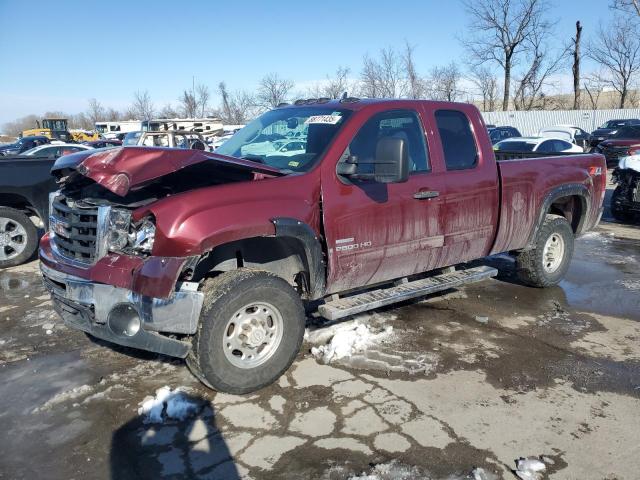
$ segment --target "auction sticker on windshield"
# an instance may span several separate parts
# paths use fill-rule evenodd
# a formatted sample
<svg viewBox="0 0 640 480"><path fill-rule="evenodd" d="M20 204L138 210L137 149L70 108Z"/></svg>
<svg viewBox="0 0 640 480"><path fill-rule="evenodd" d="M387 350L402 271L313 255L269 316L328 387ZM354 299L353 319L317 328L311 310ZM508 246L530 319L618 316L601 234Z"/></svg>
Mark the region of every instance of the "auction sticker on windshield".
<svg viewBox="0 0 640 480"><path fill-rule="evenodd" d="M343 118L339 115L316 115L314 116L310 116L305 122L305 124L331 124L335 125Z"/></svg>

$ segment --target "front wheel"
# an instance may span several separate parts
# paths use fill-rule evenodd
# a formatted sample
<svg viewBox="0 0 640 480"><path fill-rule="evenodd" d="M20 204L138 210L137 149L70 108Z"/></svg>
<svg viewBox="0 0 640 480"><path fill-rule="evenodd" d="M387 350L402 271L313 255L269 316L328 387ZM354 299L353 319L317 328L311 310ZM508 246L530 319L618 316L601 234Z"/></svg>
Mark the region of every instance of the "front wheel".
<svg viewBox="0 0 640 480"><path fill-rule="evenodd" d="M36 250L38 241L37 229L31 220L25 214L18 210L6 207L0 207L0 268L9 267L19 265L29 260Z"/></svg>
<svg viewBox="0 0 640 480"><path fill-rule="evenodd" d="M187 360L187 364L195 375L206 385L218 391L235 394L245 394L262 388L278 379L291 365L300 348L303 338L306 319L302 302L296 291L283 279L266 271L241 269L224 273L204 284L205 298L198 331L193 341L193 349Z"/></svg>
<svg viewBox="0 0 640 480"><path fill-rule="evenodd" d="M572 257L574 246L574 236L572 228L566 219L562 216L548 214L536 235L533 248L522 252L516 257L516 264L518 276L522 282L528 285L538 287L547 287L556 285L562 280L568 269Z"/></svg>

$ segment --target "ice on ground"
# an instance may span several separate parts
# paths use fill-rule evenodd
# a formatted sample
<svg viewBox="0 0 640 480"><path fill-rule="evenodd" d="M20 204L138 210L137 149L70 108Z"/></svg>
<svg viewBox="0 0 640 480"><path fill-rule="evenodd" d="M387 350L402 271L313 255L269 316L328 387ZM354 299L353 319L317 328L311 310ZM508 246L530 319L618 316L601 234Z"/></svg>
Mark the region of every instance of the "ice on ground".
<svg viewBox="0 0 640 480"><path fill-rule="evenodd" d="M69 400L73 400L87 394L92 391L92 387L89 385L82 385L65 391L58 394L53 397L46 402L40 407L34 409L34 412L42 411Z"/></svg>
<svg viewBox="0 0 640 480"><path fill-rule="evenodd" d="M537 458L521 458L516 461L516 469L514 473L522 480L541 480L543 473L546 469L546 464Z"/></svg>
<svg viewBox="0 0 640 480"><path fill-rule="evenodd" d="M349 480L415 480L429 478L427 475L418 468L414 466L408 466L400 464L397 460L393 460L387 463L375 465L369 472L364 472L359 475L349 477Z"/></svg>
<svg viewBox="0 0 640 480"><path fill-rule="evenodd" d="M156 390L155 396L147 396L139 405L138 414L144 417L144 423L161 423L166 419L183 420L195 414L200 408L200 404L190 398L187 387L178 387L172 390L169 386L165 386Z"/></svg>
<svg viewBox="0 0 640 480"><path fill-rule="evenodd" d="M615 282L621 285L625 288L631 290L640 290L640 280L619 280Z"/></svg>
<svg viewBox="0 0 640 480"><path fill-rule="evenodd" d="M382 338L387 336L393 331L393 327L388 325L377 331L368 325L356 322L347 325L337 326L331 339L326 344L311 348L312 355L317 359L327 364L334 360L338 360L363 351L369 346L375 343Z"/></svg>

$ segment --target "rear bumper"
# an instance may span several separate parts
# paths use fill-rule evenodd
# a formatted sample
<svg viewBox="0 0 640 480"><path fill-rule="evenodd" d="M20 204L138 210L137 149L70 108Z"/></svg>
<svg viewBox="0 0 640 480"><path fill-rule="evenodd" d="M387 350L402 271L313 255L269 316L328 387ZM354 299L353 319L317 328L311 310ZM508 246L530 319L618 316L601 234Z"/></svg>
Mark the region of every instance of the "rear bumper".
<svg viewBox="0 0 640 480"><path fill-rule="evenodd" d="M129 290L108 285L96 283L55 270L41 263L44 285L51 294L55 310L69 326L86 332L98 338L121 345L145 350L182 358L186 357L191 347L190 343L166 336L161 333L192 334L196 332L204 295L196 290L197 285L185 282L168 298L164 299L142 296ZM117 313L113 309L124 305L137 320L138 327L126 333L118 326Z"/></svg>

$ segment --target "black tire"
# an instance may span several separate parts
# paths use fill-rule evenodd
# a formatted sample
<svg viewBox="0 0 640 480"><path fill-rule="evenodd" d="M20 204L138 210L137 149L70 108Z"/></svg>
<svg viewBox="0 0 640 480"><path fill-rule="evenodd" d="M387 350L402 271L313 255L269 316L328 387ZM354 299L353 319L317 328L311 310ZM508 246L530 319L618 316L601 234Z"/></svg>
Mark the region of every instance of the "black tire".
<svg viewBox="0 0 640 480"><path fill-rule="evenodd" d="M562 216L548 214L536 235L533 248L522 252L516 257L516 266L519 279L525 284L536 287L547 287L556 285L562 280L568 269L572 257L574 246L574 233L568 221ZM546 242L555 235L557 244L561 239L563 247L558 263L555 267L544 254Z"/></svg>
<svg viewBox="0 0 640 480"><path fill-rule="evenodd" d="M7 207L0 207L0 237L5 233L4 228L11 232L11 228L14 228L16 224L21 226L24 230L25 234L19 237L20 243L23 247L22 251L15 255L11 254L16 251L9 246L2 244L2 238L0 238L0 249L2 249L0 257L0 268L5 268L19 265L29 260L33 255L36 250L38 243L38 239L37 228L29 218L25 214L18 210ZM4 223L1 219L9 220L8 226L4 227Z"/></svg>
<svg viewBox="0 0 640 480"><path fill-rule="evenodd" d="M628 222L632 217L631 212L618 203L619 197L623 197L623 192L621 187L617 186L614 191L611 198L610 203L610 208L612 216L618 221L623 222Z"/></svg>
<svg viewBox="0 0 640 480"><path fill-rule="evenodd" d="M241 269L224 273L204 283L205 298L198 331L193 340L193 348L187 359L187 363L192 372L206 385L215 390L233 394L246 394L262 388L274 382L289 368L299 351L303 338L306 318L302 302L296 291L283 279L269 272L249 269ZM225 352L227 324L237 313L252 304L261 302L267 303L276 309L282 320L282 336L270 357L261 364L250 368L241 368L233 364Z"/></svg>

